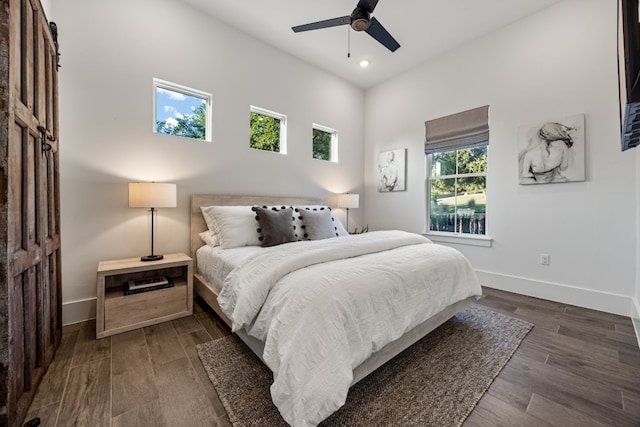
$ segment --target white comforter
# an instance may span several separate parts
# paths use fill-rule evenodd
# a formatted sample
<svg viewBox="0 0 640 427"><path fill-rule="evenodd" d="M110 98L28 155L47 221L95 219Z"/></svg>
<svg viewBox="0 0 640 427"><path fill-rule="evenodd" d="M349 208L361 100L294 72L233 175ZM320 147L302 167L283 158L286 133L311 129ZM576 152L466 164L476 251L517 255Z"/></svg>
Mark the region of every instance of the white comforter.
<svg viewBox="0 0 640 427"><path fill-rule="evenodd" d="M465 257L454 249L438 245L419 235L398 231L380 231L316 241L292 243L269 248L229 274L218 299L223 310L232 321L234 332L244 327L247 332L265 343L263 359L275 375L271 390L273 401L286 421L293 426L314 426L344 405L354 369L375 352L451 304L471 296L481 296L481 288L474 273Z"/></svg>

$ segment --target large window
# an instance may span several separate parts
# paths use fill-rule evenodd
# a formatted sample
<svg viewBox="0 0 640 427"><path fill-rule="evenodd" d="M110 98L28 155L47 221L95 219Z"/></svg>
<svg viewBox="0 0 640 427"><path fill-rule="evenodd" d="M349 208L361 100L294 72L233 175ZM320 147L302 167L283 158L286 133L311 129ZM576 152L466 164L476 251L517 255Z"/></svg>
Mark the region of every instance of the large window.
<svg viewBox="0 0 640 427"><path fill-rule="evenodd" d="M429 231L442 232L460 235L486 235L487 189L486 185L487 169L487 151L489 142L488 105L452 115L443 117L425 122L425 152L427 156L427 222Z"/></svg>
<svg viewBox="0 0 640 427"><path fill-rule="evenodd" d="M266 110L252 106L250 108L250 147L255 149L282 153L286 155L286 116L281 114Z"/></svg>
<svg viewBox="0 0 640 427"><path fill-rule="evenodd" d="M211 114L212 96L207 93L163 80L154 79L154 105L155 109L154 120L154 132L202 140L211 141Z"/></svg>
<svg viewBox="0 0 640 427"><path fill-rule="evenodd" d="M313 135L312 139L313 149L313 158L328 161L337 162L337 131L317 124L313 124L312 129Z"/></svg>
<svg viewBox="0 0 640 427"><path fill-rule="evenodd" d="M487 162L487 145L478 147L434 153L430 155L429 194L429 230L460 233L479 234L483 235L486 231L486 184Z"/></svg>

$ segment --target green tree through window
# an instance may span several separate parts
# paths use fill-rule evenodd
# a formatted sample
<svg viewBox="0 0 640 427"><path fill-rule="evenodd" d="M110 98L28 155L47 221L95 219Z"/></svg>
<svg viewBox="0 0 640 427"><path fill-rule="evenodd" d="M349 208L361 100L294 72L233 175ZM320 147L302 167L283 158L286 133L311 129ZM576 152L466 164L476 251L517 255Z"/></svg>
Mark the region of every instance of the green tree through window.
<svg viewBox="0 0 640 427"><path fill-rule="evenodd" d="M250 114L250 147L256 149L269 151L280 152L281 119L258 113L252 111Z"/></svg>
<svg viewBox="0 0 640 427"><path fill-rule="evenodd" d="M333 134L330 132L314 128L313 129L313 158L323 160L332 161L332 146Z"/></svg>

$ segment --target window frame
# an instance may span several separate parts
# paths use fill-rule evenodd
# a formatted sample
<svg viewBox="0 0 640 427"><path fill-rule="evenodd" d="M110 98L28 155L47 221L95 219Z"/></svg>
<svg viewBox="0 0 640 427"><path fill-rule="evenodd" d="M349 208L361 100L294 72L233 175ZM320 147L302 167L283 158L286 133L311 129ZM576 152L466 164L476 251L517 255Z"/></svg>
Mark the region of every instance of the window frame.
<svg viewBox="0 0 640 427"><path fill-rule="evenodd" d="M433 165L432 160L435 153L425 154L425 175L426 202L425 211L426 215L425 220L425 231L423 234L427 236L432 240L443 243L458 243L476 246L491 247L492 238L489 235L488 221L486 221L488 204L485 204L485 234L480 234L462 233L458 231L437 231L431 230L431 181L437 179L455 179L473 177L485 177L485 196L486 198L487 180L489 159L489 141L484 144L472 144L467 147L462 147L436 152L441 153L482 147L486 147L487 151L487 169L485 172L473 173L459 173L458 157L456 154L456 169L455 174L432 176L432 169ZM457 204L455 211L457 224Z"/></svg>
<svg viewBox="0 0 640 427"><path fill-rule="evenodd" d="M279 144L279 151L264 150L259 148L255 148L251 146L251 130L250 128L249 143L249 148L259 151L277 153L287 155L287 142L286 138L287 134L287 117L286 115L269 110L263 108L250 105L250 117L252 112L253 113L269 117L276 119L280 121Z"/></svg>
<svg viewBox="0 0 640 427"><path fill-rule="evenodd" d="M321 125L312 122L312 158L316 160L329 161L334 163L338 163L338 134L337 130ZM313 130L317 130L323 132L331 134L330 159L318 159L313 156Z"/></svg>
<svg viewBox="0 0 640 427"><path fill-rule="evenodd" d="M153 133L172 136L177 136L157 131L157 93L159 88L198 98L204 101L206 106L205 121L205 140L183 136L183 138L186 138L198 141L212 142L212 102L213 96L209 93L179 84L156 78L153 78Z"/></svg>

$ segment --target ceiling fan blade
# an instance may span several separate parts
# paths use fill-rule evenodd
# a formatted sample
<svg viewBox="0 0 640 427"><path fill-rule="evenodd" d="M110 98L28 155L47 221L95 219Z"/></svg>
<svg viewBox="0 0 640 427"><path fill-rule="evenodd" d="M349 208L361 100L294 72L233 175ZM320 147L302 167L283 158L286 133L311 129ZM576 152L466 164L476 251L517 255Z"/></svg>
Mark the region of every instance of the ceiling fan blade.
<svg viewBox="0 0 640 427"><path fill-rule="evenodd" d="M292 30L297 33L300 32L320 29L338 26L345 25L349 25L351 21L350 16L342 16L344 17L335 18L316 22L297 26L292 27Z"/></svg>
<svg viewBox="0 0 640 427"><path fill-rule="evenodd" d="M357 7L370 13L372 13L376 6L378 2L378 0L359 0Z"/></svg>
<svg viewBox="0 0 640 427"><path fill-rule="evenodd" d="M375 17L372 17L370 21L370 25L366 31L367 33L391 51L394 52L401 46L382 25Z"/></svg>

